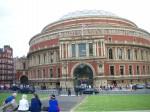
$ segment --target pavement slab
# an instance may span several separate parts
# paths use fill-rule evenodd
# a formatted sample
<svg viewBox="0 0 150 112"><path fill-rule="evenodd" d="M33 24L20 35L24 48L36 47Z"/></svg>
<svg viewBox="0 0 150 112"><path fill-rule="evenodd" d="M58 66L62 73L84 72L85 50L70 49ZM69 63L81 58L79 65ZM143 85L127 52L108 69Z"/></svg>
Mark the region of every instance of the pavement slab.
<svg viewBox="0 0 150 112"><path fill-rule="evenodd" d="M85 96L56 96L56 98L58 101L60 109L61 112L70 112L72 108L73 108L85 98ZM48 98L47 100L43 100L42 103L42 107L48 107Z"/></svg>

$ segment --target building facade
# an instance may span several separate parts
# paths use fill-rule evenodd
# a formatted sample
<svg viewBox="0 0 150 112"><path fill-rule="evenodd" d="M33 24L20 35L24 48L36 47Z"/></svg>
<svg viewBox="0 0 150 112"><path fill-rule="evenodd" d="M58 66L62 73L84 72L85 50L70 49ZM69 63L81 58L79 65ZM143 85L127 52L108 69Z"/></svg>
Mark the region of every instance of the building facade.
<svg viewBox="0 0 150 112"><path fill-rule="evenodd" d="M15 75L14 77L14 71L13 56L13 50L10 46L6 45L5 44L4 48L0 48L0 85L3 87L11 87L9 86L13 83L14 79Z"/></svg>
<svg viewBox="0 0 150 112"><path fill-rule="evenodd" d="M25 56L23 57L17 58L19 57L14 58L14 62L15 76L15 83L18 84L28 84L28 60Z"/></svg>
<svg viewBox="0 0 150 112"><path fill-rule="evenodd" d="M38 85L45 85L48 87L70 87L79 86L83 84L89 85L97 87L102 86L112 85L117 86L138 83L145 83L150 81L150 33L144 30L139 28L136 24L128 20L117 16L109 12L94 10L87 10L83 11L79 11L67 14L59 20L46 26L41 32L33 37L29 42L30 47L28 55L29 65L29 72L28 77L31 83Z"/></svg>

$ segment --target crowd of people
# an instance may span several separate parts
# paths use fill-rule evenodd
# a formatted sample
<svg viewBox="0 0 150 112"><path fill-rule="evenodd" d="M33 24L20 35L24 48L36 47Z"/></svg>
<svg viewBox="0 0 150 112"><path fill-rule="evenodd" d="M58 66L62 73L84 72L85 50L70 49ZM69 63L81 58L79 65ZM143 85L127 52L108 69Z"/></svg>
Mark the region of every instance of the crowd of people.
<svg viewBox="0 0 150 112"><path fill-rule="evenodd" d="M42 104L37 94L34 93L33 96L32 100L31 98L31 102L30 104L27 98L27 95L25 94L23 94L21 100L20 98L19 103L18 105L16 101L17 93L12 93L12 95L7 97L4 102L3 105L7 108L5 108L4 112L15 112L13 111L20 112L29 112L27 111L34 112L41 112L42 108ZM48 112L60 112L60 108L59 107L58 102L54 94L53 93L50 97L49 102L49 107L47 109Z"/></svg>

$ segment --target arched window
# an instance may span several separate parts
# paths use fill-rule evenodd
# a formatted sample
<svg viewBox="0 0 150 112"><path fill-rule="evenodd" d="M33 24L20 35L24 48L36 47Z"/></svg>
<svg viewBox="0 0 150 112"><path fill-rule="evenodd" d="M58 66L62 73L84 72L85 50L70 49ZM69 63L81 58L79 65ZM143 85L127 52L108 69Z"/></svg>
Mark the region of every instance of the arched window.
<svg viewBox="0 0 150 112"><path fill-rule="evenodd" d="M138 64L137 66L137 75L141 74L140 73L140 70Z"/></svg>
<svg viewBox="0 0 150 112"><path fill-rule="evenodd" d="M109 68L110 75L114 75L115 74L114 71L114 66L112 64Z"/></svg>
<svg viewBox="0 0 150 112"><path fill-rule="evenodd" d="M145 75L145 66L143 66L143 75Z"/></svg>
<svg viewBox="0 0 150 112"><path fill-rule="evenodd" d="M143 54L144 56L143 51L144 50L141 50L141 59L142 61L144 59Z"/></svg>
<svg viewBox="0 0 150 112"><path fill-rule="evenodd" d="M135 60L137 60L137 50L134 51Z"/></svg>
<svg viewBox="0 0 150 112"><path fill-rule="evenodd" d="M41 78L41 72L42 71L38 70L38 78Z"/></svg>
<svg viewBox="0 0 150 112"><path fill-rule="evenodd" d="M132 65L129 65L129 75L132 75Z"/></svg>
<svg viewBox="0 0 150 112"><path fill-rule="evenodd" d="M51 68L50 67L49 72L50 78L54 77L53 76L53 69Z"/></svg>
<svg viewBox="0 0 150 112"><path fill-rule="evenodd" d="M46 78L45 68L44 70L43 68L43 78Z"/></svg>
<svg viewBox="0 0 150 112"><path fill-rule="evenodd" d="M127 51L127 55L129 57L127 57L129 61L131 58L131 50L129 49Z"/></svg>
<svg viewBox="0 0 150 112"><path fill-rule="evenodd" d="M38 56L38 64L40 64L41 63L40 56L39 54Z"/></svg>
<svg viewBox="0 0 150 112"><path fill-rule="evenodd" d="M75 44L72 44L72 57L76 57L76 48Z"/></svg>
<svg viewBox="0 0 150 112"><path fill-rule="evenodd" d="M124 75L124 66L120 66L120 75Z"/></svg>
<svg viewBox="0 0 150 112"><path fill-rule="evenodd" d="M122 59L123 55L123 52L121 48L118 48L118 58L121 59Z"/></svg>
<svg viewBox="0 0 150 112"><path fill-rule="evenodd" d="M60 77L60 68L58 68L57 71L58 75L56 76Z"/></svg>
<svg viewBox="0 0 150 112"><path fill-rule="evenodd" d="M43 57L43 63L46 63L46 54L44 52Z"/></svg>
<svg viewBox="0 0 150 112"><path fill-rule="evenodd" d="M111 47L109 50L109 59L113 59L113 53Z"/></svg>

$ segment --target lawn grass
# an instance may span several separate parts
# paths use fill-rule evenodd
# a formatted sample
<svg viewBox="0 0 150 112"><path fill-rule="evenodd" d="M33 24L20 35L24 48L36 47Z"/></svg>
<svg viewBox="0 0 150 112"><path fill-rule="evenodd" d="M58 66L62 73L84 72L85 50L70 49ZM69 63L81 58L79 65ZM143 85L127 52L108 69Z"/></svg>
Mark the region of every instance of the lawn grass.
<svg viewBox="0 0 150 112"><path fill-rule="evenodd" d="M87 96L87 97L75 110L75 112L86 112L91 111L89 112L95 111L93 112L110 111L118 111L135 110L150 110L150 95L93 95L91 96Z"/></svg>
<svg viewBox="0 0 150 112"><path fill-rule="evenodd" d="M0 93L0 107L2 105L6 98L12 94L13 93ZM40 99L48 99L49 94L38 94ZM18 93L20 94L17 94L16 100L18 104L20 99L21 99L22 95L22 94ZM27 94L28 101L30 102L32 97L34 96L31 94Z"/></svg>

